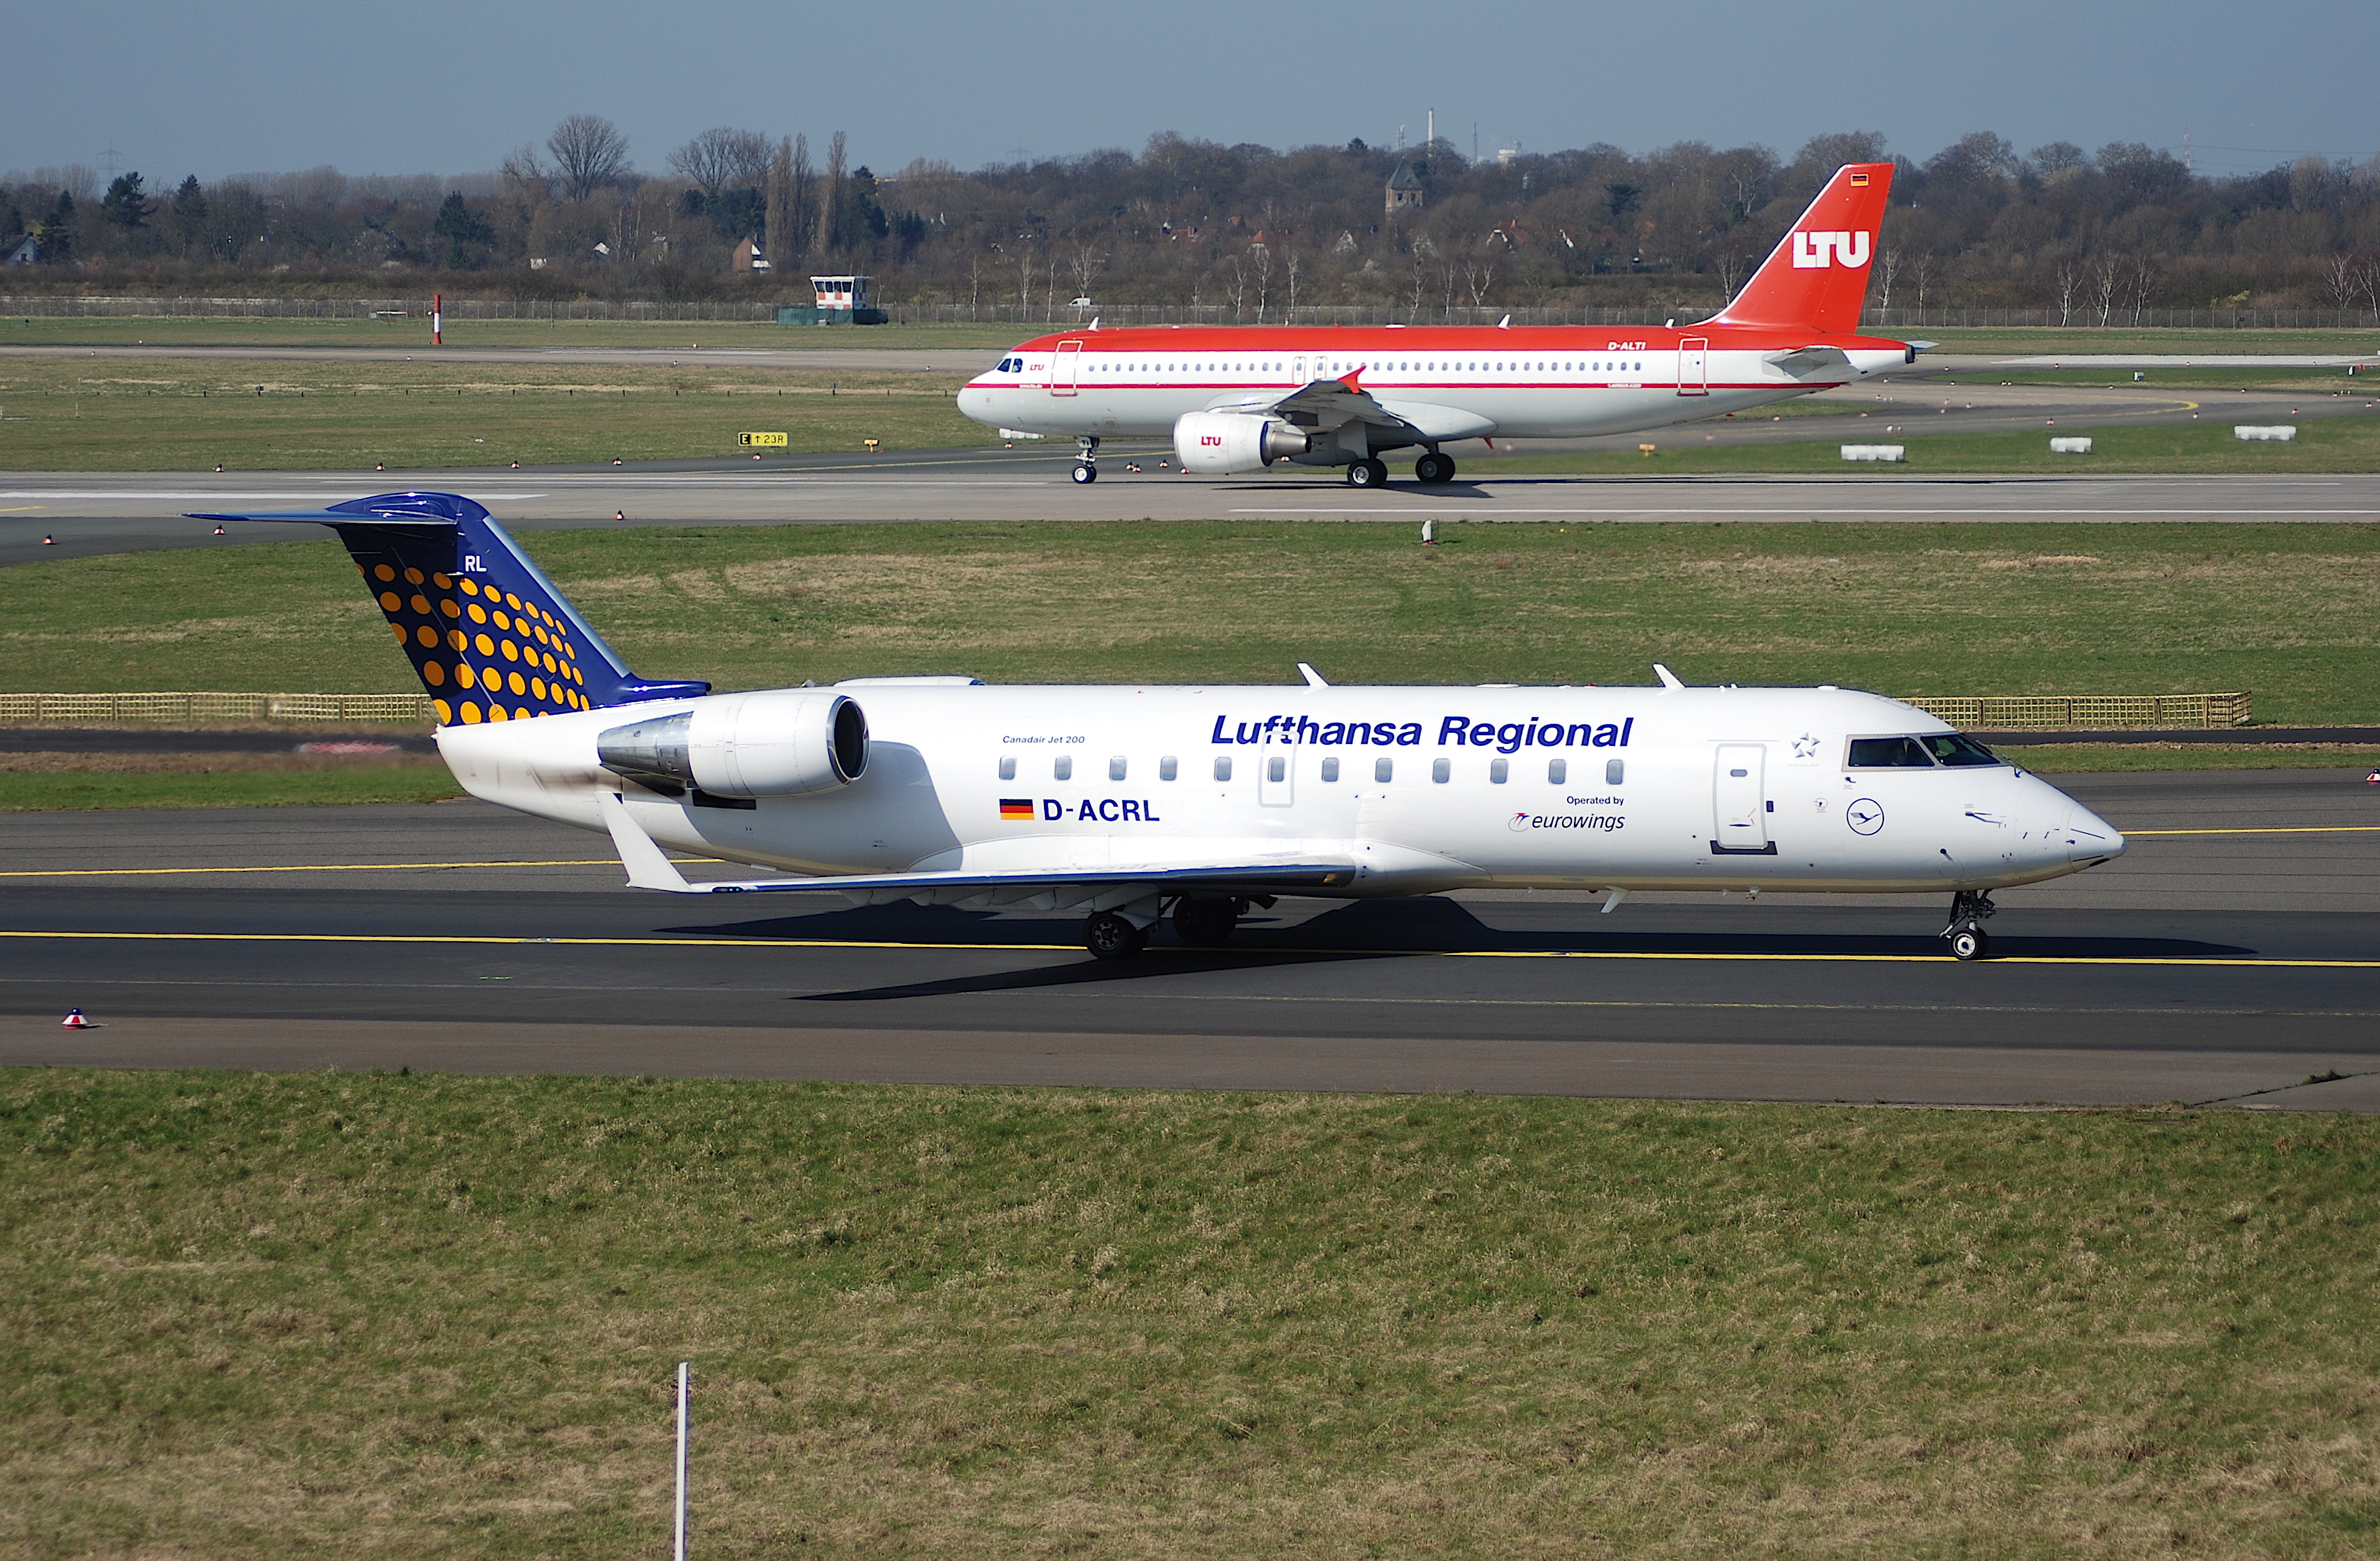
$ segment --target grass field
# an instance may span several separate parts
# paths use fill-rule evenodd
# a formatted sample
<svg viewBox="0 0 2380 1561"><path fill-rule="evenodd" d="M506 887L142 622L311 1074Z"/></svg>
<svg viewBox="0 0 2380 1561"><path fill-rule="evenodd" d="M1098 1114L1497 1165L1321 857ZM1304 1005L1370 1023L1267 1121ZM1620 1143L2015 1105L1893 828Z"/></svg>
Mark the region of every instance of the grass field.
<svg viewBox="0 0 2380 1561"><path fill-rule="evenodd" d="M1943 434L1929 431L1923 410L1890 424L1880 415L1852 427L1830 428L1826 438L1764 444L1706 444L1704 425L1686 425L1645 433L1658 453L1649 458L1633 451L1462 455L1464 476L1589 474L1670 475L1796 475L1815 474L1882 481L1932 475L2261 475L2366 473L2380 470L2380 413L2303 419L2295 443L2240 442L2220 401L2209 400L2201 421L2183 424L2093 426L2081 419L2023 432ZM1844 463L1840 454L1842 442L1903 444L1907 462L1890 466ZM2095 442L2093 454L2053 455L2047 442L2051 435L2089 434ZM1842 404L1814 399L1797 405L1812 411L1843 411Z"/></svg>
<svg viewBox="0 0 2380 1561"><path fill-rule="evenodd" d="M895 449L988 443L992 432L961 417L952 401L962 381L955 376L711 367L472 364L428 359L411 362L21 357L0 360L0 468L23 470L272 469L492 466L738 455L742 430L786 431L791 451L859 450L869 437Z"/></svg>
<svg viewBox="0 0 2380 1561"><path fill-rule="evenodd" d="M2380 633L2380 528L2352 526L1447 525L1448 545L1423 550L1406 526L1245 522L678 528L530 533L527 547L639 671L749 688L868 674L962 671L999 682L1290 682L1301 659L1340 682L1645 684L1658 659L1696 683L1838 684L1912 696L2252 689L2259 720L2285 724L2380 721L2380 686L2369 671ZM419 691L338 544L326 540L36 563L0 571L0 648L9 686L51 691L199 688Z"/></svg>
<svg viewBox="0 0 2380 1561"><path fill-rule="evenodd" d="M267 756L186 755L122 756L59 753L7 756L0 767L0 812L47 812L130 808L189 808L337 805L443 801L465 794L442 760L429 755L395 760L308 762Z"/></svg>
<svg viewBox="0 0 2380 1561"><path fill-rule="evenodd" d="M0 1075L0 1399L7 1423L0 1552L44 1555L606 1556L660 1553L667 1541L673 1365L696 1364L692 1552L698 1555L2365 1555L2378 1534L2380 1123L2231 1114L1938 1112L1483 1099L931 1089L602 1080L13 1071Z"/></svg>
<svg viewBox="0 0 2380 1561"><path fill-rule="evenodd" d="M529 321L450 321L444 333L447 345L518 348L634 348L662 352L684 348L803 350L830 356L839 351L934 348L987 351L992 354L1043 328L993 324L930 324L856 328L780 327L771 322ZM151 345L311 347L433 350L427 316L397 321L185 317L65 318L0 316L0 345L101 346Z"/></svg>

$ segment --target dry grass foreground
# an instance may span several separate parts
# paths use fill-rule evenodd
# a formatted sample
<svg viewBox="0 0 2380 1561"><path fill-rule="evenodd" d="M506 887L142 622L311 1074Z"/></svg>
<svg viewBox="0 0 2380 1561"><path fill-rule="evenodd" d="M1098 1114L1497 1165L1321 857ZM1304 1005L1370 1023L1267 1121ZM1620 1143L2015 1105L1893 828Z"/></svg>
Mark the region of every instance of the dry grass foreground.
<svg viewBox="0 0 2380 1561"><path fill-rule="evenodd" d="M1432 1097L1184 1095L591 1080L46 1071L0 1074L0 1399L6 1416L0 1549L16 1555L594 1556L658 1552L666 1537L673 1362L696 1361L695 1554L856 1555L2365 1555L2380 1531L2374 1227L2380 1198L2380 1123L2191 1113L1969 1113Z"/></svg>
<svg viewBox="0 0 2380 1561"><path fill-rule="evenodd" d="M1910 696L2252 689L2262 721L2374 721L2380 714L2369 661L2380 640L2380 526L1442 525L1443 546L1423 549L1406 525L1170 524L944 524L532 532L523 542L639 672L752 688L870 674L965 672L997 682L1293 683L1301 659L1339 683L1645 684L1658 659L1694 683L1841 684ZM13 687L67 691L188 687L419 692L338 544L324 540L36 563L0 571L0 660Z"/></svg>

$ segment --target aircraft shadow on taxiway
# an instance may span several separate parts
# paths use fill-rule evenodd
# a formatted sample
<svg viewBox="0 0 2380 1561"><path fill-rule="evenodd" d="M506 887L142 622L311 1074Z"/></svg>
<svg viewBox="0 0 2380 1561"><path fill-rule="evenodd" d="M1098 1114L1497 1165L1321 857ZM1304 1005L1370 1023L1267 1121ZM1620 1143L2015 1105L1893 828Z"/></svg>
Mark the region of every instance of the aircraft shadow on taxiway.
<svg viewBox="0 0 2380 1561"><path fill-rule="evenodd" d="M1154 931L1148 953L1137 959L1101 962L1087 954L1024 970L971 973L936 979L808 995L803 1001L847 1002L1081 986L1197 973L1390 959L1408 954L1574 952L1613 954L1917 956L1952 965L1940 939L1928 932L1878 933L1866 931L1769 933L1691 929L1513 928L1491 926L1457 901L1422 897L1343 904L1301 921L1253 912L1224 948L1182 946L1163 926ZM1074 941L1075 921L1004 916L990 912L904 905L861 907L731 924L657 929L678 935L931 945L965 943L968 951L1048 952L1048 944ZM2059 959L2236 958L2255 953L2249 948L2184 938L1994 934L1996 956Z"/></svg>

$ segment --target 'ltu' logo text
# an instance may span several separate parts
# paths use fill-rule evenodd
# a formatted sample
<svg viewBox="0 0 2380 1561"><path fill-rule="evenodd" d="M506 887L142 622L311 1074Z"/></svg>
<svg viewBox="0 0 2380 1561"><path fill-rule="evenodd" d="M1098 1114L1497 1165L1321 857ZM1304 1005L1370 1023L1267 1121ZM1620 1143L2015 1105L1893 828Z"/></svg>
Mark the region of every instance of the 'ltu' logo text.
<svg viewBox="0 0 2380 1561"><path fill-rule="evenodd" d="M1870 236L1866 231L1836 232L1796 232L1793 236L1792 265L1797 269L1827 269L1831 263L1855 269L1866 266L1870 259Z"/></svg>

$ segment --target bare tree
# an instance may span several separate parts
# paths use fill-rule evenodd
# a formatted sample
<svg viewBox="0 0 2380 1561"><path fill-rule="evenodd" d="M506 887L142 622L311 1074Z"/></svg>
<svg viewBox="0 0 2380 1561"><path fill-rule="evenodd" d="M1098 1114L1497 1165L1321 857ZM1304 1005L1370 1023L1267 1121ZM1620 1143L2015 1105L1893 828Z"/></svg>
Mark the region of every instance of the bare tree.
<svg viewBox="0 0 2380 1561"><path fill-rule="evenodd" d="M810 251L815 224L816 172L808 158L806 134L797 134L793 138L787 200L788 223L785 255L789 258L807 254Z"/></svg>
<svg viewBox="0 0 2380 1561"><path fill-rule="evenodd" d="M1233 317L1235 323L1243 318L1247 266L1245 258L1234 252L1228 260L1231 281L1228 290L1232 301Z"/></svg>
<svg viewBox="0 0 2380 1561"><path fill-rule="evenodd" d="M1017 318L1020 322L1029 320L1031 285L1036 273L1036 266L1033 244L1029 236L1020 236L1021 243L1015 254L1015 261L1019 269L1019 312Z"/></svg>
<svg viewBox="0 0 2380 1561"><path fill-rule="evenodd" d="M971 253L969 257L968 274L970 284L970 321L978 319L981 282L982 258L980 254Z"/></svg>
<svg viewBox="0 0 2380 1561"><path fill-rule="evenodd" d="M1937 257L1931 250L1925 250L1912 257L1911 266L1916 296L1916 308L1922 320L1930 281L1937 261Z"/></svg>
<svg viewBox="0 0 2380 1561"><path fill-rule="evenodd" d="M820 252L823 255L838 252L844 248L848 201L846 188L846 134L838 129L830 139L828 160L823 176L822 209L820 228Z"/></svg>
<svg viewBox="0 0 2380 1561"><path fill-rule="evenodd" d="M1494 278L1494 268L1491 261L1482 260L1475 265L1466 264L1464 270L1465 284L1471 295L1475 309L1484 307L1486 297Z"/></svg>
<svg viewBox="0 0 2380 1561"><path fill-rule="evenodd" d="M766 175L763 249L772 271L795 254L791 224L792 145L789 139L782 139L769 164Z"/></svg>
<svg viewBox="0 0 2380 1561"><path fill-rule="evenodd" d="M2366 263L2361 272L2361 284L2367 306L2375 323L2380 323L2380 259Z"/></svg>
<svg viewBox="0 0 2380 1561"><path fill-rule="evenodd" d="M2055 286L2058 308L2060 327L2070 324L2072 305L2078 284L2078 273L2071 263L2062 263L2055 274Z"/></svg>
<svg viewBox="0 0 2380 1561"><path fill-rule="evenodd" d="M1427 279L1426 258L1417 248L1414 255L1414 270L1410 301L1411 322L1418 322Z"/></svg>
<svg viewBox="0 0 2380 1561"><path fill-rule="evenodd" d="M771 170L771 150L767 139L752 131L721 126L702 132L668 155L668 166L700 188L708 200L716 200L725 189L760 186Z"/></svg>
<svg viewBox="0 0 2380 1561"><path fill-rule="evenodd" d="M1252 250L1251 261L1256 272L1258 307L1257 321L1261 325L1265 319L1270 281L1274 264L1269 247L1258 243Z"/></svg>
<svg viewBox="0 0 2380 1561"><path fill-rule="evenodd" d="M2143 253L2135 257L2129 273L2131 306L2131 323L2136 327L2140 324L2145 305L2158 280L2158 272L2149 255Z"/></svg>
<svg viewBox="0 0 2380 1561"><path fill-rule="evenodd" d="M1442 318L1450 318L1457 284L1458 266L1450 260L1442 265L1443 296L1443 309L1446 312Z"/></svg>
<svg viewBox="0 0 2380 1561"><path fill-rule="evenodd" d="M2099 315L2098 323L2103 329L2109 324L2115 296L2120 279L2120 265L2118 258L2111 254L2103 257L2096 266L2092 280Z"/></svg>
<svg viewBox="0 0 2380 1561"><path fill-rule="evenodd" d="M1889 309L1892 288L1901 262L1900 251L1896 248L1886 248L1880 255L1881 289L1878 304L1879 309Z"/></svg>
<svg viewBox="0 0 2380 1561"><path fill-rule="evenodd" d="M1287 321L1293 322L1294 310L1297 306L1297 295L1302 265L1302 259L1297 249L1293 247L1285 257L1285 269L1287 284Z"/></svg>
<svg viewBox="0 0 2380 1561"><path fill-rule="evenodd" d="M627 169L627 139L609 120L599 115L581 114L563 118L546 142L567 198L583 201L597 189L621 176Z"/></svg>
<svg viewBox="0 0 2380 1561"><path fill-rule="evenodd" d="M2361 273L2357 256L2342 251L2324 263L2324 279L2333 293L2337 308L2343 311L2352 308L2356 296L2362 291Z"/></svg>
<svg viewBox="0 0 2380 1561"><path fill-rule="evenodd" d="M1093 280L1105 264L1106 257L1087 243L1076 243L1069 260L1069 268L1075 283L1077 298L1090 296Z"/></svg>
<svg viewBox="0 0 2380 1561"><path fill-rule="evenodd" d="M1719 272L1723 301L1731 301L1748 268L1748 257L1743 249L1732 243L1721 247L1714 253L1713 260ZM1564 231L1561 236L1566 246L1574 248Z"/></svg>

